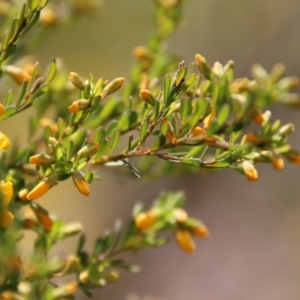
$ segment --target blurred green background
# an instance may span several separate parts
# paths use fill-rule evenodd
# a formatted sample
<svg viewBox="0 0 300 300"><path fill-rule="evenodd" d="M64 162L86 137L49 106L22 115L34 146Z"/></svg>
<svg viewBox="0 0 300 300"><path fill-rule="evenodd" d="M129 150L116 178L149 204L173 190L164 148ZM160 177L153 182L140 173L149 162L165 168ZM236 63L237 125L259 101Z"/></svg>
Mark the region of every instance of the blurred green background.
<svg viewBox="0 0 300 300"><path fill-rule="evenodd" d="M284 299L295 300L300 299L300 167L287 165L283 171L277 173L269 166L258 165L260 180L255 183L249 182L242 176L232 171L211 172L205 175L187 175L180 178L167 178L151 183L136 179L121 177L105 170L98 169L103 180L92 185L91 196L87 199L77 193L71 181L60 183L60 187L51 190L40 202L48 209L56 212L69 221L81 220L88 235L88 245L92 245L94 239L112 226L116 218L125 220L129 217L133 204L138 201L147 204L157 195L160 189L183 189L188 196L187 210L205 222L213 233L210 239L197 241L197 252L191 256L184 253L172 242L158 250L147 250L127 258L142 265L142 273L134 275L123 273L119 282L96 292L94 298L115 300L124 299L192 300L197 299L213 300L262 299L280 300ZM248 76L252 64L259 62L269 70L277 61L285 64L289 75L300 76L300 33L300 0L195 0L189 1L184 14L185 20L179 30L171 37L168 48L170 52L181 55L187 64L193 60L195 53L201 53L212 65L215 60L225 64L230 58L236 62L236 71L239 76ZM91 72L96 77L104 76L109 79L121 76L128 77L130 66L133 61L131 53L134 46L146 44L147 38L151 32L152 4L150 0L107 0L93 16L59 30L54 30L35 53L42 64L49 62L52 56L63 58L68 69L85 77ZM299 112L280 107L275 109L275 115L285 122L295 122L299 129ZM64 253L73 249L75 242L57 245L55 250ZM300 148L298 128L290 140L293 145ZM5 126L15 128L15 137L19 134L13 117ZM78 299L87 299L81 294ZM128 296L132 293L141 297Z"/></svg>

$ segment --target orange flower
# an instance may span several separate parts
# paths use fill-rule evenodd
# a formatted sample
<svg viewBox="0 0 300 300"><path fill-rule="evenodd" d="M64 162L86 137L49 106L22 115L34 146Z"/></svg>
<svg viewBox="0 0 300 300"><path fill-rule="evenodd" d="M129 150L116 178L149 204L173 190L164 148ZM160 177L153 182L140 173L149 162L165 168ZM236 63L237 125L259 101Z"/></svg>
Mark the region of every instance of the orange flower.
<svg viewBox="0 0 300 300"><path fill-rule="evenodd" d="M27 200L35 200L41 197L45 194L46 194L49 189L57 182L58 178L58 174L56 172L52 172L48 177L44 179L35 186L26 196Z"/></svg>
<svg viewBox="0 0 300 300"><path fill-rule="evenodd" d="M175 237L178 244L181 248L183 250L188 253L192 253L195 251L196 247L196 246L192 238L191 234L188 230L184 229L177 229L175 232Z"/></svg>
<svg viewBox="0 0 300 300"><path fill-rule="evenodd" d="M6 209L10 202L13 194L13 187L11 182L5 182L7 183L2 183L0 186L0 191L2 195L1 199L0 214L0 226L4 228L10 227L12 223L14 218L13 214L7 210Z"/></svg>
<svg viewBox="0 0 300 300"><path fill-rule="evenodd" d="M90 192L89 185L88 183L83 176L79 171L75 171L72 173L72 177L74 184L79 192L84 195L87 196L89 196Z"/></svg>
<svg viewBox="0 0 300 300"><path fill-rule="evenodd" d="M192 231L194 235L199 237L206 238L210 236L210 233L207 227L201 222L200 222L196 225L198 226L193 227Z"/></svg>
<svg viewBox="0 0 300 300"><path fill-rule="evenodd" d="M278 156L274 156L272 159L272 164L275 170L282 170L284 167L284 162L283 158Z"/></svg>
<svg viewBox="0 0 300 300"><path fill-rule="evenodd" d="M242 167L245 173L245 174L249 181L256 181L258 179L258 175L257 171L252 163L248 161L244 161L242 164Z"/></svg>
<svg viewBox="0 0 300 300"><path fill-rule="evenodd" d="M151 211L146 211L148 212L143 212L137 215L137 216L135 219L135 224L138 229L142 230L146 230L151 228L157 220L157 216Z"/></svg>

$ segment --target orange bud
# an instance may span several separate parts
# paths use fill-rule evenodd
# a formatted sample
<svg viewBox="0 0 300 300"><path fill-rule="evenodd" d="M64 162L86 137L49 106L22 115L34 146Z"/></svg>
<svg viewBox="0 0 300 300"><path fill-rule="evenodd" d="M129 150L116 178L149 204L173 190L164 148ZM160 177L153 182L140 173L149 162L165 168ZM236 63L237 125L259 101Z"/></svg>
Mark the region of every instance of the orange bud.
<svg viewBox="0 0 300 300"><path fill-rule="evenodd" d="M69 112L72 113L76 113L89 107L90 106L90 102L88 100L84 99L80 99L75 101L68 107Z"/></svg>
<svg viewBox="0 0 300 300"><path fill-rule="evenodd" d="M98 151L99 147L99 143L95 142L97 143L89 143L82 148L77 152L77 156L81 158L83 158L88 157L93 155Z"/></svg>
<svg viewBox="0 0 300 300"><path fill-rule="evenodd" d="M157 220L157 216L151 211L146 211L148 212L143 212L137 215L137 216L135 219L135 224L137 228L141 230L145 230L149 229L154 225Z"/></svg>
<svg viewBox="0 0 300 300"><path fill-rule="evenodd" d="M48 177L44 179L40 182L29 192L27 196L26 195L27 200L35 200L41 197L45 194L46 194L49 189L57 182L58 178L58 174L56 172L52 172Z"/></svg>
<svg viewBox="0 0 300 300"><path fill-rule="evenodd" d="M68 77L74 86L81 90L84 90L85 88L85 83L83 79L76 73L74 72L70 72Z"/></svg>
<svg viewBox="0 0 300 300"><path fill-rule="evenodd" d="M183 250L188 253L192 253L195 251L196 247L196 246L189 231L187 230L177 229L175 233L175 237L178 244L181 248Z"/></svg>
<svg viewBox="0 0 300 300"><path fill-rule="evenodd" d="M209 114L203 121L203 125L204 129L209 129L212 122L216 115L215 112L213 112Z"/></svg>
<svg viewBox="0 0 300 300"><path fill-rule="evenodd" d="M274 156L273 158L272 156L272 164L274 168L274 169L278 170L282 170L284 167L284 162L283 158L278 156Z"/></svg>
<svg viewBox="0 0 300 300"><path fill-rule="evenodd" d="M20 85L22 84L24 80L28 82L30 81L31 77L29 73L16 66L9 65L2 68L3 72L10 76L16 83Z"/></svg>
<svg viewBox="0 0 300 300"><path fill-rule="evenodd" d="M124 78L122 77L118 78L116 78L107 84L104 88L102 92L101 97L103 99L108 95L113 93L120 89L124 82Z"/></svg>
<svg viewBox="0 0 300 300"><path fill-rule="evenodd" d="M253 117L252 121L257 124L262 124L265 120L264 114L260 112L259 112Z"/></svg>
<svg viewBox="0 0 300 300"><path fill-rule="evenodd" d="M44 154L36 154L38 155L31 156L29 159L30 163L37 165L47 165L52 164L56 161L55 157Z"/></svg>
<svg viewBox="0 0 300 300"><path fill-rule="evenodd" d="M192 228L192 233L196 236L200 237L205 238L209 237L210 235L209 229L201 222L198 222L198 224Z"/></svg>
<svg viewBox="0 0 300 300"><path fill-rule="evenodd" d="M256 136L258 135L252 132L251 132L246 135L246 140L249 144L250 143L254 144L259 142L260 140L258 136Z"/></svg>
<svg viewBox="0 0 300 300"><path fill-rule="evenodd" d="M204 75L206 79L210 79L211 75L211 68L204 57L199 54L196 54L195 56L195 60L198 67L202 74Z"/></svg>
<svg viewBox="0 0 300 300"><path fill-rule="evenodd" d="M50 217L48 212L41 207L39 206L33 206L32 209L39 222L43 227L46 231L50 231L52 227L54 222L53 221Z"/></svg>
<svg viewBox="0 0 300 300"><path fill-rule="evenodd" d="M42 25L49 26L55 24L55 23L57 20L56 12L54 10L47 8L45 8L41 10L40 15L39 21Z"/></svg>
<svg viewBox="0 0 300 300"><path fill-rule="evenodd" d="M0 103L0 116L4 114L5 110L4 106Z"/></svg>
<svg viewBox="0 0 300 300"><path fill-rule="evenodd" d="M197 137L197 136L206 135L207 131L204 129L198 126L198 127L195 128L192 133L192 136Z"/></svg>
<svg viewBox="0 0 300 300"><path fill-rule="evenodd" d="M256 181L258 179L258 175L257 171L252 163L248 161L244 161L242 164L242 167L245 173L245 174L249 181Z"/></svg>
<svg viewBox="0 0 300 300"><path fill-rule="evenodd" d="M74 184L79 192L84 195L87 196L89 196L90 192L89 185L88 183L83 176L79 171L75 171L72 173L72 177Z"/></svg>
<svg viewBox="0 0 300 300"><path fill-rule="evenodd" d="M166 134L167 139L172 143L175 144L176 143L176 139L175 135L168 131Z"/></svg>
<svg viewBox="0 0 300 300"><path fill-rule="evenodd" d="M155 105L155 98L151 92L149 90L145 89L141 89L139 95L140 97L144 102L153 106Z"/></svg>

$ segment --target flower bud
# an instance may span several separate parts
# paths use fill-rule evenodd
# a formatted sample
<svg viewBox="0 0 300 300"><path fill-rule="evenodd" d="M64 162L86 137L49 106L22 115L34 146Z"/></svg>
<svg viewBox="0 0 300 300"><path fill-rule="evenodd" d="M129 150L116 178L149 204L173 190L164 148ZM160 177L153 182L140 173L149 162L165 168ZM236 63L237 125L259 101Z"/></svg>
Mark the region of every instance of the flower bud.
<svg viewBox="0 0 300 300"><path fill-rule="evenodd" d="M210 233L207 227L202 222L198 222L198 224L192 228L192 233L196 236L204 238L206 238L210 236Z"/></svg>
<svg viewBox="0 0 300 300"><path fill-rule="evenodd" d="M252 119L252 120L255 124L259 124L259 125L263 123L265 120L264 114L261 113L261 112L257 112L259 113L256 113Z"/></svg>
<svg viewBox="0 0 300 300"><path fill-rule="evenodd" d="M39 21L42 25L49 26L50 26L56 23L57 19L57 16L55 11L51 9L47 8L45 8L41 10L40 15Z"/></svg>
<svg viewBox="0 0 300 300"><path fill-rule="evenodd" d="M248 143L255 144L260 142L260 138L259 137L256 133L251 132L246 135L246 140Z"/></svg>
<svg viewBox="0 0 300 300"><path fill-rule="evenodd" d="M79 192L84 195L87 196L89 196L90 192L89 185L88 183L83 176L79 171L75 171L72 173L72 177L74 184Z"/></svg>
<svg viewBox="0 0 300 300"><path fill-rule="evenodd" d="M10 143L11 145L10 141L6 135L4 135L0 130L0 150L6 149L6 148L10 147Z"/></svg>
<svg viewBox="0 0 300 300"><path fill-rule="evenodd" d="M211 77L211 68L204 57L199 54L196 54L195 56L195 60L198 67L202 74L204 75L206 79L210 79Z"/></svg>
<svg viewBox="0 0 300 300"><path fill-rule="evenodd" d="M286 136L292 133L295 129L295 128L294 124L290 123L289 123L285 125L284 125L280 128L278 132L279 132L280 135L285 136Z"/></svg>
<svg viewBox="0 0 300 300"><path fill-rule="evenodd" d="M146 89L142 89L139 94L140 97L144 102L153 106L155 106L155 98L152 93L148 90Z"/></svg>
<svg viewBox="0 0 300 300"><path fill-rule="evenodd" d="M178 229L175 232L175 237L178 244L181 248L183 250L188 253L192 253L195 251L196 247L191 235L189 231L188 230Z"/></svg>
<svg viewBox="0 0 300 300"><path fill-rule="evenodd" d="M93 155L98 151L99 147L99 143L89 143L86 145L77 152L77 156L80 158L82 158L89 157Z"/></svg>
<svg viewBox="0 0 300 300"><path fill-rule="evenodd" d="M24 189L20 190L18 194L18 198L21 200L27 200L26 197L28 193L28 191L25 187Z"/></svg>
<svg viewBox="0 0 300 300"><path fill-rule="evenodd" d="M135 219L135 224L138 229L143 230L147 230L149 229L154 225L157 220L157 216L151 211L146 211L148 212L143 212L137 215Z"/></svg>
<svg viewBox="0 0 300 300"><path fill-rule="evenodd" d="M104 280L108 283L112 283L118 280L120 277L119 273L115 271L111 271L111 272L107 274L104 276Z"/></svg>
<svg viewBox="0 0 300 300"><path fill-rule="evenodd" d="M211 70L214 75L219 79L221 80L223 78L224 74L224 67L219 62L215 62Z"/></svg>
<svg viewBox="0 0 300 300"><path fill-rule="evenodd" d="M52 298L50 299L59 299L66 298L66 297L74 295L78 288L78 284L75 282L71 283L69 283L63 286L58 287L53 289L52 292Z"/></svg>
<svg viewBox="0 0 300 300"><path fill-rule="evenodd" d="M72 113L76 113L82 110L86 109L90 106L90 102L88 100L84 99L80 99L75 101L68 107L69 112Z"/></svg>
<svg viewBox="0 0 300 300"><path fill-rule="evenodd" d="M295 164L300 164L300 156L299 152L294 150L291 150L285 153L283 153L283 154L287 159L290 163Z"/></svg>
<svg viewBox="0 0 300 300"><path fill-rule="evenodd" d="M108 95L113 93L120 89L124 82L124 78L122 77L120 78L116 78L105 86L101 94L101 98L103 99Z"/></svg>
<svg viewBox="0 0 300 300"><path fill-rule="evenodd" d="M49 155L43 154L36 154L38 155L31 156L29 159L30 163L37 165L47 165L55 163L56 160L55 157Z"/></svg>
<svg viewBox="0 0 300 300"><path fill-rule="evenodd" d="M87 271L84 271L80 273L79 276L79 280L84 283L87 283L89 279L89 276Z"/></svg>
<svg viewBox="0 0 300 300"><path fill-rule="evenodd" d="M211 124L213 120L216 116L216 114L217 113L213 112L211 113L207 116L206 117L203 121L203 125L204 129L209 129Z"/></svg>
<svg viewBox="0 0 300 300"><path fill-rule="evenodd" d="M2 68L3 72L10 76L16 83L20 85L22 84L24 80L28 82L30 81L31 77L29 73L16 66L9 65Z"/></svg>
<svg viewBox="0 0 300 300"><path fill-rule="evenodd" d="M207 132L206 130L198 126L192 131L192 136L195 137L201 136L205 136Z"/></svg>
<svg viewBox="0 0 300 300"><path fill-rule="evenodd" d="M282 170L284 167L284 161L282 157L278 156L273 156L272 159L272 164L275 170Z"/></svg>
<svg viewBox="0 0 300 300"><path fill-rule="evenodd" d="M76 73L74 72L70 72L68 77L70 81L71 81L74 86L81 90L84 90L86 85L85 84L84 80Z"/></svg>
<svg viewBox="0 0 300 300"><path fill-rule="evenodd" d="M243 161L242 165L243 171L244 169L245 174L249 181L256 181L258 179L258 175L257 171L252 163L248 161Z"/></svg>
<svg viewBox="0 0 300 300"><path fill-rule="evenodd" d="M0 103L0 116L4 114L5 110L4 106Z"/></svg>
<svg viewBox="0 0 300 300"><path fill-rule="evenodd" d="M29 192L27 196L26 195L27 200L36 200L36 199L41 197L45 194L46 194L49 189L57 182L58 178L58 174L56 172L52 172L48 177L44 179L40 182Z"/></svg>
<svg viewBox="0 0 300 300"><path fill-rule="evenodd" d="M175 208L173 212L173 214L177 222L182 223L183 223L188 219L188 215L186 211L181 208Z"/></svg>
<svg viewBox="0 0 300 300"><path fill-rule="evenodd" d="M2 210L0 213L0 227L7 228L11 226L13 222L14 218L13 214L10 212L6 210Z"/></svg>

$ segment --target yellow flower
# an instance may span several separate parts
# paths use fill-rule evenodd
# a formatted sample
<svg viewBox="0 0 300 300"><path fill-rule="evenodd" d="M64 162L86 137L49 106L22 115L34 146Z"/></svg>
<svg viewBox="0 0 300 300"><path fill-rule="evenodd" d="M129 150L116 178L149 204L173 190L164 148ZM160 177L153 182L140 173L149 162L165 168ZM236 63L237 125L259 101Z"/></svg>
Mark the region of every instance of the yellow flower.
<svg viewBox="0 0 300 300"><path fill-rule="evenodd" d="M177 229L175 232L175 237L178 244L184 251L188 253L192 253L195 251L196 247L196 246L189 231L190 230L182 229Z"/></svg>
<svg viewBox="0 0 300 300"><path fill-rule="evenodd" d="M79 171L75 171L72 173L72 177L74 184L79 192L84 195L87 196L90 194L89 184L88 183L83 176Z"/></svg>
<svg viewBox="0 0 300 300"><path fill-rule="evenodd" d="M5 182L7 183L3 183L0 185L0 189L2 196L1 208L0 215L0 226L6 228L10 226L12 224L14 217L12 213L5 209L9 204L11 200L13 193L13 187L11 182Z"/></svg>
<svg viewBox="0 0 300 300"><path fill-rule="evenodd" d="M157 219L156 215L152 212L150 211L146 211L148 212L143 212L137 215L137 216L135 219L135 224L137 228L141 230L145 230L149 229L153 226Z"/></svg>
<svg viewBox="0 0 300 300"><path fill-rule="evenodd" d="M8 148L10 145L11 144L10 141L6 135L4 135L1 131L0 133L0 150L2 150Z"/></svg>

